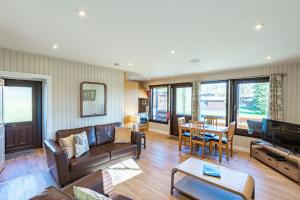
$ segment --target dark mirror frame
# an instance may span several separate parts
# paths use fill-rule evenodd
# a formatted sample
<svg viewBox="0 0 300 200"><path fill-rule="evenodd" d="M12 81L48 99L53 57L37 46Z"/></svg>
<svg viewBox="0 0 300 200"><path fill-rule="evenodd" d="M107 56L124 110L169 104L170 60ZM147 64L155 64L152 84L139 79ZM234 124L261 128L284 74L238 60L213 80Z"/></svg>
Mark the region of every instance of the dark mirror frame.
<svg viewBox="0 0 300 200"><path fill-rule="evenodd" d="M105 83L95 82L82 82L80 85L80 117L87 117L102 116L106 116L107 114L107 87ZM84 115L83 114L83 88L84 84L88 84L103 85L104 87L104 113L102 114Z"/></svg>

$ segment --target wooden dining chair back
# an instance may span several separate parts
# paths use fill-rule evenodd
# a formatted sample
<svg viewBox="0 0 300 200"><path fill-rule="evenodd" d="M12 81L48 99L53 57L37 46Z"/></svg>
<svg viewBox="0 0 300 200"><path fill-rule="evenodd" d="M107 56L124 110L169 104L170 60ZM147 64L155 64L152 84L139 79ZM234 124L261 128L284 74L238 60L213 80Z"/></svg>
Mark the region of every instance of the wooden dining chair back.
<svg viewBox="0 0 300 200"><path fill-rule="evenodd" d="M213 116L205 116L204 119L204 124L206 125L219 126L217 124L218 118Z"/></svg>
<svg viewBox="0 0 300 200"><path fill-rule="evenodd" d="M186 124L185 123L185 117L179 117L178 120L178 126Z"/></svg>
<svg viewBox="0 0 300 200"><path fill-rule="evenodd" d="M205 133L203 127L203 123L202 123L199 121L194 121L190 120L190 154L192 155L193 150L193 146L194 144L198 144L201 145L202 149L202 158L204 158L205 145L208 144L209 144L209 140L205 135Z"/></svg>
<svg viewBox="0 0 300 200"><path fill-rule="evenodd" d="M232 143L233 143L233 139L235 131L236 126L236 122L234 121L235 122L231 122L228 129L227 138L227 142Z"/></svg>
<svg viewBox="0 0 300 200"><path fill-rule="evenodd" d="M190 140L190 133L186 130L183 131L181 127L182 126L185 124L185 117L180 117L176 120L178 120L178 126L179 142L179 150L181 150L182 140L184 143L185 146L186 144L186 142Z"/></svg>

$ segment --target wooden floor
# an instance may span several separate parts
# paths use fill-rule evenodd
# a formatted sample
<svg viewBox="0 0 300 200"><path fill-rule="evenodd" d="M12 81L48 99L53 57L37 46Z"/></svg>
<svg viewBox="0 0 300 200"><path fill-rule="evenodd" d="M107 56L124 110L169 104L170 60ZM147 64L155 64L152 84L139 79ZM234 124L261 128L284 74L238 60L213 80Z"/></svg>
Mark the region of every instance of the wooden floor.
<svg viewBox="0 0 300 200"><path fill-rule="evenodd" d="M140 169L141 173L133 175L124 171L120 172L123 176L127 176L127 180L116 185L115 190L119 193L135 199L163 200L166 199L188 199L176 192L174 196L170 196L170 172L173 167L190 157L189 152L189 148L185 147L182 152L178 152L177 139L151 132L147 132L147 149L143 151L140 160L135 160L136 164ZM47 185L55 184L51 176L48 172L44 152L39 148L34 155L14 159L7 161L5 169L0 175L0 200L10 199L14 200L23 199L27 199L43 190ZM235 152L233 158L228 161L224 157L222 165L231 168L236 169L250 174L255 178L256 196L256 200L293 200L300 199L300 186L296 183L249 156L246 152ZM210 162L218 163L218 155L214 153L210 159L204 159ZM200 158L196 152L194 157Z"/></svg>

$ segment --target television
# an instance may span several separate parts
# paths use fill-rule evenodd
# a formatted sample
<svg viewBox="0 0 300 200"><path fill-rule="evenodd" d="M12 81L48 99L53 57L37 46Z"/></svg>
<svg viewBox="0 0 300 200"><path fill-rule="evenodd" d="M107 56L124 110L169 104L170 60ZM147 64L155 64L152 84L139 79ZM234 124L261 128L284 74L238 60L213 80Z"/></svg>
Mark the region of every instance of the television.
<svg viewBox="0 0 300 200"><path fill-rule="evenodd" d="M295 154L300 154L300 125L286 122L267 119L263 119L262 124L261 138L275 146L277 146L288 150Z"/></svg>

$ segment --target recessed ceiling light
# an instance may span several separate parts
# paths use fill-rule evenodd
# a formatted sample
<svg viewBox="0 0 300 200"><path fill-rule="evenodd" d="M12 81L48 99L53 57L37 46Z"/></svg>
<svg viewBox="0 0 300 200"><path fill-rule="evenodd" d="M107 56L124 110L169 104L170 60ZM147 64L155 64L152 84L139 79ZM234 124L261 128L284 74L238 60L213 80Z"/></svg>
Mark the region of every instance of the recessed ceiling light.
<svg viewBox="0 0 300 200"><path fill-rule="evenodd" d="M171 50L170 52L173 56L175 54L175 50Z"/></svg>
<svg viewBox="0 0 300 200"><path fill-rule="evenodd" d="M86 16L86 12L84 10L80 10L79 9L78 14L80 17L85 17Z"/></svg>
<svg viewBox="0 0 300 200"><path fill-rule="evenodd" d="M131 62L127 65L129 66L133 66L133 63Z"/></svg>
<svg viewBox="0 0 300 200"><path fill-rule="evenodd" d="M58 45L57 44L53 44L52 47L55 51L56 50L58 49Z"/></svg>
<svg viewBox="0 0 300 200"><path fill-rule="evenodd" d="M199 63L200 61L200 59L194 58L196 59L191 59L190 62L193 63Z"/></svg>
<svg viewBox="0 0 300 200"><path fill-rule="evenodd" d="M267 60L271 60L272 58L272 56L267 56Z"/></svg>
<svg viewBox="0 0 300 200"><path fill-rule="evenodd" d="M255 27L256 30L259 30L263 28L264 24L257 24Z"/></svg>
<svg viewBox="0 0 300 200"><path fill-rule="evenodd" d="M149 82L150 78L150 77L148 77L147 79Z"/></svg>

